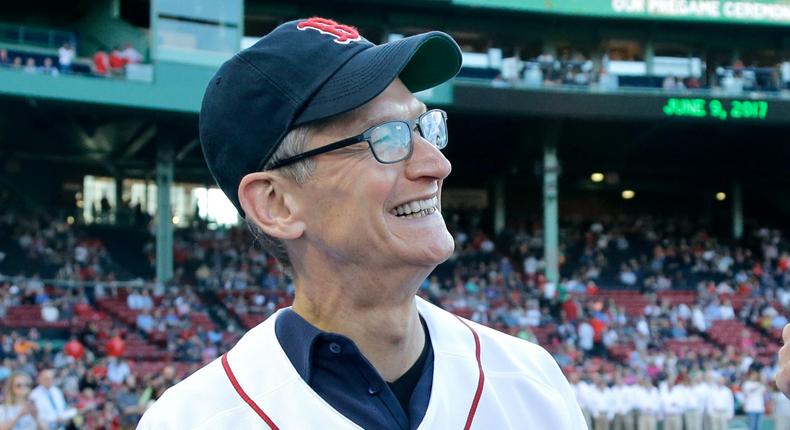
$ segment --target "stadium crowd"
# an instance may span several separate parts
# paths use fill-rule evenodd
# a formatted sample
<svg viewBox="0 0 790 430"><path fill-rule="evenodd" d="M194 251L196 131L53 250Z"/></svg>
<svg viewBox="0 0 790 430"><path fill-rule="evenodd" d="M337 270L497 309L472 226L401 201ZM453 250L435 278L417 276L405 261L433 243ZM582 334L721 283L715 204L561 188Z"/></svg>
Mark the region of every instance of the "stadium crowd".
<svg viewBox="0 0 790 430"><path fill-rule="evenodd" d="M752 429L770 412L778 427L790 422L790 406L772 387L776 349L790 299L790 266L786 237L778 230L755 228L738 244L720 240L703 229L703 223L674 218L628 217L565 220L561 229L562 281L554 285L543 276L543 232L538 222L509 230L495 238L461 222L461 217L448 214L448 223L456 238L456 253L422 284L420 295L453 312L547 347L571 380L592 429L654 429L659 422L667 429L719 428L737 414L746 414ZM0 364L0 380L5 382L0 421L18 419L31 429L43 420L70 422L78 428L131 428L142 412L166 388L231 347L242 333L237 327L250 328L290 302L294 288L273 258L253 244L251 236L242 228L210 230L201 225L178 231L174 246L175 279L170 283L119 284L113 269L117 265L100 240L52 216L5 212L0 217L1 255L15 263L13 268L0 261L0 272L26 267L0 280ZM37 311L38 327L13 326L18 310L31 306ZM24 391L35 382L59 401L45 403ZM79 288L53 288L52 282L79 282Z"/></svg>
<svg viewBox="0 0 790 430"><path fill-rule="evenodd" d="M5 48L0 48L0 68L7 68L28 73L35 73L56 76L63 74L76 74L101 77L123 77L126 73L126 65L143 63L144 56L131 44L127 44L123 47L117 46L107 50L103 49L97 50L90 59L78 57L76 47L70 42L64 42L54 53L45 55L37 52L11 51Z"/></svg>

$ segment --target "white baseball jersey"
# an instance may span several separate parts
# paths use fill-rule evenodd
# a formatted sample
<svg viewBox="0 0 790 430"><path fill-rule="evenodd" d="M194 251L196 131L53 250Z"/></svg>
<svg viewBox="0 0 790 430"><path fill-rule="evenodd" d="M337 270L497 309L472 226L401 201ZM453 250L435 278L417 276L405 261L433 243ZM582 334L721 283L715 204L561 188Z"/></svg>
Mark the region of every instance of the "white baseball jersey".
<svg viewBox="0 0 790 430"><path fill-rule="evenodd" d="M457 317L417 297L417 307L428 328L434 352L434 373L429 405L418 429L479 429L536 429L575 430L586 429L585 421L568 382L551 356L539 346ZM357 425L330 406L297 373L277 340L274 327L278 312L248 332L229 352L170 389L147 411L138 425L138 430L225 429L361 429Z"/></svg>

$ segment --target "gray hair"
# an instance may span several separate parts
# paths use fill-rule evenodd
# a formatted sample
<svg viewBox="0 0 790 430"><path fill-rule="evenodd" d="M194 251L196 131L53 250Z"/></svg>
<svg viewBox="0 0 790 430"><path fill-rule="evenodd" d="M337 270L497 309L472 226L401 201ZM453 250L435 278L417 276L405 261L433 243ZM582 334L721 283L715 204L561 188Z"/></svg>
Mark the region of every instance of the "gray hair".
<svg viewBox="0 0 790 430"><path fill-rule="evenodd" d="M278 148L262 170L267 171L278 161L304 152L310 140L315 133L328 129L348 121L364 112L364 105L341 114L328 118L312 122L293 129L287 134ZM294 277L293 266L284 242L263 232L260 227L250 220L246 219L247 226L256 240L260 243L262 248L278 260L287 274ZM312 175L315 169L315 161L311 158L307 158L296 163L276 169L278 173L300 185L306 183Z"/></svg>
<svg viewBox="0 0 790 430"><path fill-rule="evenodd" d="M279 147L265 165L263 171L269 170L275 162L298 154L304 151L312 135L317 129L319 125L305 125L291 130L285 137ZM287 274L294 276L293 266L285 245L283 241L267 234L248 217L246 223L254 238L260 243L262 248L278 260ZM315 169L315 161L309 158L281 168L277 170L281 175L301 185L307 182Z"/></svg>

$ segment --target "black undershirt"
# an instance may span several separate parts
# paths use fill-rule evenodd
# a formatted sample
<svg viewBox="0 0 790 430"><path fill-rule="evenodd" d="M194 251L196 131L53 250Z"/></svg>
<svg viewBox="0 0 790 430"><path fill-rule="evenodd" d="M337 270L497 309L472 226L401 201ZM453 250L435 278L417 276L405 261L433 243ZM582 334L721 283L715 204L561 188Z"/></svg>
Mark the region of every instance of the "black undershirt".
<svg viewBox="0 0 790 430"><path fill-rule="evenodd" d="M387 384L395 395L407 416L410 417L410 400L416 386L422 374L425 363L428 356L428 347L430 343L429 333L424 322L420 316L420 320L425 334L425 343L420 355L417 360L410 369L399 378L392 382L387 382Z"/></svg>

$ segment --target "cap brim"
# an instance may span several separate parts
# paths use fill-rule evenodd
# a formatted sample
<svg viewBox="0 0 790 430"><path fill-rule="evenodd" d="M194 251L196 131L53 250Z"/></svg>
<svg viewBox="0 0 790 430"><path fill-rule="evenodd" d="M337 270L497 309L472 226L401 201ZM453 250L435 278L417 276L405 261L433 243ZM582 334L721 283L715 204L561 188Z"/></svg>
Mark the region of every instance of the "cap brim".
<svg viewBox="0 0 790 430"><path fill-rule="evenodd" d="M297 126L344 113L362 105L373 99L387 88L398 76L410 91L417 92L436 86L454 77L460 69L462 60L460 48L450 36L441 32L430 32L401 39L367 49L354 56L335 73L311 98L304 109L296 118L292 126Z"/></svg>

